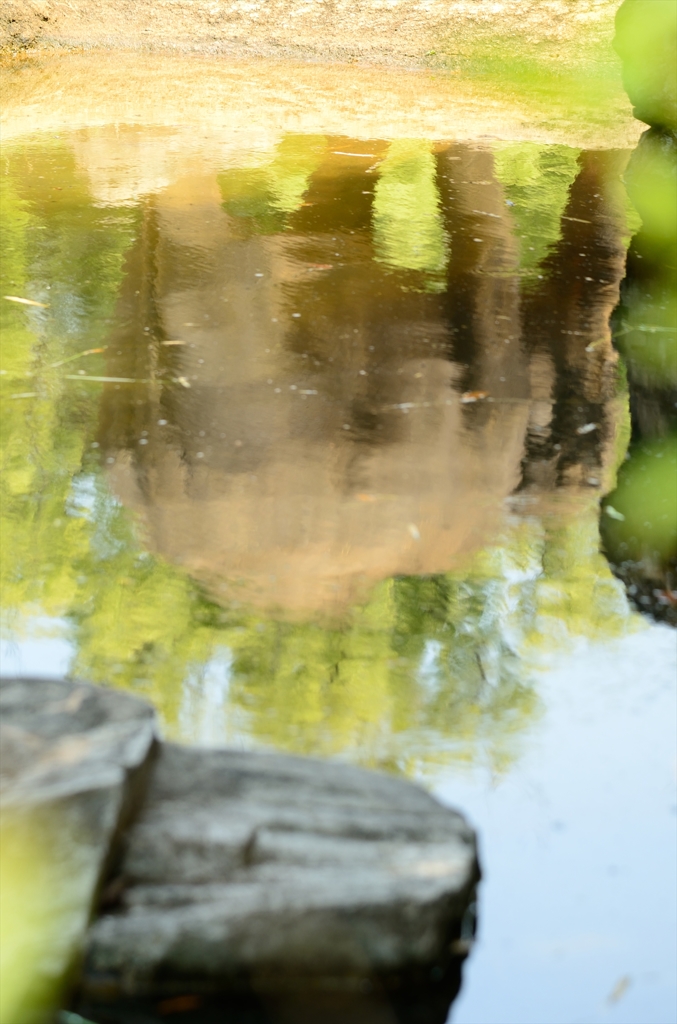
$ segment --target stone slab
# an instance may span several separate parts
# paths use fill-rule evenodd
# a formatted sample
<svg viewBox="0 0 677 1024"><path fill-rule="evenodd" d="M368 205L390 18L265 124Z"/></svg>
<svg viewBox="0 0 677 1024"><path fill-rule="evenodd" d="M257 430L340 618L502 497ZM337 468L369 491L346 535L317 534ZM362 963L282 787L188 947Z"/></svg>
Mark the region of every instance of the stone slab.
<svg viewBox="0 0 677 1024"><path fill-rule="evenodd" d="M4 993L1 1018L17 1024L42 1024L50 1019L59 991L74 985L78 996L72 1006L97 1024L154 1024L179 1011L187 1022L263 1022L403 1021L441 1023L460 982L460 965L470 940L474 889L479 875L474 834L462 818L407 781L341 764L274 754L188 748L156 743L154 710L127 694L78 682L22 679L0 681L0 808L3 917L11 939L1 950Z"/></svg>
<svg viewBox="0 0 677 1024"><path fill-rule="evenodd" d="M154 768L146 802L132 833L119 876L117 902L99 917L89 931L82 987L83 1007L112 1002L247 990L274 992L338 989L359 991L367 979L394 979L398 985L429 975L435 964L441 974L463 949L463 922L478 876L475 836L462 817L407 781L339 764L275 754L193 749L164 744Z"/></svg>

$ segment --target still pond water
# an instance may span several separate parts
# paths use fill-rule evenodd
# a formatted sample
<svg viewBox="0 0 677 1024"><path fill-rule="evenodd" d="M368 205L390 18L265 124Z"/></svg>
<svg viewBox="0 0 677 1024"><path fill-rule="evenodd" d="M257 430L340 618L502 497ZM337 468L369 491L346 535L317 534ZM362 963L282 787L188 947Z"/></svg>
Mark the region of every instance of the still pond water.
<svg viewBox="0 0 677 1024"><path fill-rule="evenodd" d="M332 756L408 775L466 812L479 831L483 869L478 937L452 1017L456 1024L637 1022L667 1024L675 1019L674 633L635 612L599 549L600 498L612 488L630 437L627 385L608 328L636 219L620 179L630 153L524 143L458 143L286 134L271 147L232 147L209 162L169 128L118 125L35 135L5 146L2 179L5 232L2 293L31 303L2 300L3 674L72 675L133 690L156 704L166 736L186 742L272 748Z"/></svg>

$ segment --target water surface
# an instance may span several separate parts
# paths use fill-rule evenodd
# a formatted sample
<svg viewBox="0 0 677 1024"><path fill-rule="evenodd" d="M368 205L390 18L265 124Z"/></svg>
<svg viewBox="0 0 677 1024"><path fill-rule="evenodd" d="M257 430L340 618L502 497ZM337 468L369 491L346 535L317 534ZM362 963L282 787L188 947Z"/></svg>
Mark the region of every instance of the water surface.
<svg viewBox="0 0 677 1024"><path fill-rule="evenodd" d="M420 779L479 824L485 867L478 938L454 1021L668 1021L675 1001L670 987L675 885L671 874L674 634L637 616L599 549L599 498L612 489L630 437L627 384L607 326L618 297L629 236L639 223L620 181L630 153L521 141L459 141L294 133L205 155L171 127L117 124L30 135L5 147L2 183L5 233L3 323L3 673L75 674L132 690L154 701L167 736L189 742L269 747L340 757Z"/></svg>

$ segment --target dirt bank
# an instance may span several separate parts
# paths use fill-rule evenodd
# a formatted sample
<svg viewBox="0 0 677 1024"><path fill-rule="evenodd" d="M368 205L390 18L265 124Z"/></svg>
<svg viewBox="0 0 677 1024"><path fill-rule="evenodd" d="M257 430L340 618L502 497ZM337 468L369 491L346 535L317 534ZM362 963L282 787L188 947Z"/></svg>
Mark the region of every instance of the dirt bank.
<svg viewBox="0 0 677 1024"><path fill-rule="evenodd" d="M395 0L219 0L83 0L0 0L0 47L10 52L37 46L122 48L140 50L170 50L230 55L274 55L307 59L377 62L411 66L429 66L464 57L478 41L507 40L567 64L575 56L574 49L594 49L598 42L610 39L618 0Z"/></svg>
<svg viewBox="0 0 677 1024"><path fill-rule="evenodd" d="M107 53L92 51L85 53L45 53L2 71L2 136L5 144L37 132L97 130L108 124L148 126L190 137L189 151L204 151L210 169L215 155L234 147L256 150L274 145L282 132L346 135L359 138L496 139L555 143L584 148L633 148L641 130L622 91L606 108L561 104L559 108L549 98L514 92L460 75L395 68L352 66L346 75L346 65L256 58L238 59L170 54ZM164 161L166 143L160 142Z"/></svg>

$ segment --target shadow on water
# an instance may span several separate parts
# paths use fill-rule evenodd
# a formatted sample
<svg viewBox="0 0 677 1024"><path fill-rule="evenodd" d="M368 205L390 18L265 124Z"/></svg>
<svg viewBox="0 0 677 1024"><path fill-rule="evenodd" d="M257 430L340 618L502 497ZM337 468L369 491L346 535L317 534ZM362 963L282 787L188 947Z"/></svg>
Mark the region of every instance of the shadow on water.
<svg viewBox="0 0 677 1024"><path fill-rule="evenodd" d="M396 984L375 979L362 981L354 991L313 991L306 985L302 991L248 994L225 999L191 992L159 1000L129 999L122 1004L102 1007L88 1003L78 1006L79 1015L64 1013L58 1024L81 1024L82 1016L95 1024L160 1024L164 1021L178 1019L184 1024L230 1024L343 1024L348 1021L358 1024L444 1024L461 985L462 958L455 958L445 972L438 968L429 971L415 983L401 980ZM255 981L251 987L257 992Z"/></svg>
<svg viewBox="0 0 677 1024"><path fill-rule="evenodd" d="M121 1012L96 1013L92 1024L157 1024L178 1015L183 1024L221 1024L224 1020L232 1024L337 1024L350 1020L358 1024L443 1024L448 1018L449 1010L460 986L460 974L458 983L437 989L435 985L429 983L421 993L410 992L404 997L366 996L328 996L313 998L307 994L295 998L262 1000L252 997L244 997L240 1000L214 1001L192 996L179 997L148 1006L142 1004L127 1007Z"/></svg>

